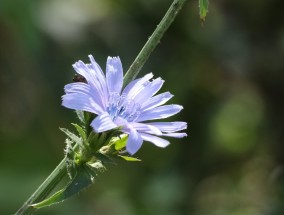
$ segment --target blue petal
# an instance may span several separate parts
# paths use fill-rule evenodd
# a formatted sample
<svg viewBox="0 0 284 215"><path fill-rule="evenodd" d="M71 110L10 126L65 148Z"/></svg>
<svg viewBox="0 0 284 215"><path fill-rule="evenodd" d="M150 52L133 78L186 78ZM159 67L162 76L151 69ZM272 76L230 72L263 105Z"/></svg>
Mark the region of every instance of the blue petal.
<svg viewBox="0 0 284 215"><path fill-rule="evenodd" d="M98 114L102 113L104 109L104 105L103 107L99 101L98 102L98 97L100 97L100 94L97 93L99 92L95 90L89 85L84 83L78 82L74 83L73 83L65 85L64 89L66 94L77 93L85 94L89 96L91 103L95 103L94 105L96 110L98 110ZM100 107L97 107L98 106Z"/></svg>
<svg viewBox="0 0 284 215"><path fill-rule="evenodd" d="M126 146L126 148L127 152L131 154L132 155L136 153L141 147L143 142L143 140L140 135L135 129L131 128L130 132Z"/></svg>
<svg viewBox="0 0 284 215"><path fill-rule="evenodd" d="M156 127L148 124L133 122L132 122L128 124L132 125L131 126L139 132L148 133L158 135L162 135L162 132Z"/></svg>
<svg viewBox="0 0 284 215"><path fill-rule="evenodd" d="M154 74L150 73L141 78L137 81L133 83L129 83L131 84L131 87L126 86L122 93L123 94L125 94L129 99L133 99L139 92L145 88L145 86L149 84L149 79L150 79L154 76L152 75Z"/></svg>
<svg viewBox="0 0 284 215"><path fill-rule="evenodd" d="M166 140L159 137L154 136L149 134L141 133L140 134L143 139L144 140L150 142L159 147L162 147L163 148L169 145L170 143L170 142Z"/></svg>
<svg viewBox="0 0 284 215"><path fill-rule="evenodd" d="M91 63L90 66L91 68L98 78L104 85L105 87L106 85L105 76L102 70L95 60L93 56L92 55L88 55L89 58Z"/></svg>
<svg viewBox="0 0 284 215"><path fill-rule="evenodd" d="M66 94L72 93L76 93L81 92L86 94L90 94L90 86L88 84L80 82L78 82L74 83L68 84L64 86L64 90Z"/></svg>
<svg viewBox="0 0 284 215"><path fill-rule="evenodd" d="M88 111L89 112L96 113L96 111L92 106L90 103L89 99L86 95L82 94L72 93L74 94L69 94L62 96L62 104L64 107L76 110Z"/></svg>
<svg viewBox="0 0 284 215"><path fill-rule="evenodd" d="M147 125L151 125L156 127L163 132L175 132L186 129L187 127L187 123L185 122L149 122L151 123L146 123Z"/></svg>
<svg viewBox="0 0 284 215"><path fill-rule="evenodd" d="M187 137L187 134L185 133L166 133L161 136L173 137L176 138L180 138Z"/></svg>
<svg viewBox="0 0 284 215"><path fill-rule="evenodd" d="M137 94L135 98L134 98L137 103L144 103L142 102L146 101L158 92L162 86L164 82L165 81L160 78L158 78L154 80L149 84L142 90Z"/></svg>
<svg viewBox="0 0 284 215"><path fill-rule="evenodd" d="M66 94L62 97L62 105L66 107L71 109L88 111L97 114L104 112L102 107L97 103L95 98L93 97L96 97L96 93L91 90L90 86L84 83L73 83L65 86L65 90Z"/></svg>
<svg viewBox="0 0 284 215"><path fill-rule="evenodd" d="M106 81L105 75L104 74L100 67L94 59L92 55L87 56L89 57L91 64L88 65L91 70L91 71L95 71L96 76L98 81L96 84L100 87L100 91L101 91L103 96L104 104L107 105L108 95L108 91Z"/></svg>
<svg viewBox="0 0 284 215"><path fill-rule="evenodd" d="M118 127L112 120L108 113L104 113L98 116L92 121L91 125L97 133L100 133Z"/></svg>
<svg viewBox="0 0 284 215"><path fill-rule="evenodd" d="M106 70L106 79L109 93L111 93L115 92L119 94L121 93L121 91L123 83L123 71L121 62L119 58L120 57L112 57L114 58L108 57L107 61Z"/></svg>
<svg viewBox="0 0 284 215"><path fill-rule="evenodd" d="M183 107L179 105L167 105L158 107L142 112L141 115L134 121L139 122L148 120L161 119L166 118L171 116L179 112L183 109Z"/></svg>
<svg viewBox="0 0 284 215"><path fill-rule="evenodd" d="M86 64L81 61L79 61L74 64L73 63L73 67L77 73L85 77L85 78L92 89L92 90L94 93L99 96L96 99L97 103L105 109L106 109L106 103L108 96L109 95L106 95L107 90L106 89L106 84L105 77L100 74L102 73L100 67L97 65L96 67L91 64Z"/></svg>
<svg viewBox="0 0 284 215"><path fill-rule="evenodd" d="M143 103L142 102L141 107L142 111L144 111L155 108L156 107L160 106L164 104L174 96L170 93L169 92L165 92L165 93L160 94L153 97L149 99Z"/></svg>
<svg viewBox="0 0 284 215"><path fill-rule="evenodd" d="M137 78L139 79L136 79L132 81L128 84L127 84L123 90L122 94L126 95L126 94L130 93L129 92L137 82L141 80L141 78Z"/></svg>

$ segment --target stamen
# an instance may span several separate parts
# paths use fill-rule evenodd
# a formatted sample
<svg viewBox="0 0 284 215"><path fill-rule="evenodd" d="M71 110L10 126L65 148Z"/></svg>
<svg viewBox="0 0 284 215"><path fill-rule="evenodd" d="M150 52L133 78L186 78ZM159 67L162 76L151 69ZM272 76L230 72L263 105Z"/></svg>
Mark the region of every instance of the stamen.
<svg viewBox="0 0 284 215"><path fill-rule="evenodd" d="M118 117L122 118L130 122L134 121L140 114L141 105L139 103L135 103L135 101L131 99L128 99L125 95L121 95L121 96L117 93L111 93L109 96L109 98L107 110L113 120L114 120Z"/></svg>

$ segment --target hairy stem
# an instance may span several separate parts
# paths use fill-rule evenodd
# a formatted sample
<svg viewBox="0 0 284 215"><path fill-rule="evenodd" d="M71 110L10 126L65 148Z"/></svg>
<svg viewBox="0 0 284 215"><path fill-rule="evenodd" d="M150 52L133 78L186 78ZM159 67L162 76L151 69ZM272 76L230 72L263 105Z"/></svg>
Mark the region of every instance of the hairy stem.
<svg viewBox="0 0 284 215"><path fill-rule="evenodd" d="M158 44L159 44L160 40L166 31L174 20L176 16L179 12L186 1L187 0L174 0L170 7L161 21L144 46L128 70L124 78L124 86L128 84L130 81L134 80L149 57L150 55Z"/></svg>

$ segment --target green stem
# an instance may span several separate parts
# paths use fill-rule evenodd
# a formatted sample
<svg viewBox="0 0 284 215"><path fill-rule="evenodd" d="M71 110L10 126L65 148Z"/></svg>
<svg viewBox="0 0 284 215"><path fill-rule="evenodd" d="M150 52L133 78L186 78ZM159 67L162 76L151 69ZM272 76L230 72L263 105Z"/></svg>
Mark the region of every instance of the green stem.
<svg viewBox="0 0 284 215"><path fill-rule="evenodd" d="M15 214L18 215L26 214L24 215L32 214L36 209L30 205L39 202L45 199L67 173L66 166L66 158L64 158L54 170L46 179L40 186L30 197Z"/></svg>
<svg viewBox="0 0 284 215"><path fill-rule="evenodd" d="M128 70L124 78L124 86L126 86L130 81L134 80L149 57L150 55L158 44L159 44L160 40L166 31L174 20L177 14L178 14L186 0L174 0L170 7L163 18L150 37Z"/></svg>

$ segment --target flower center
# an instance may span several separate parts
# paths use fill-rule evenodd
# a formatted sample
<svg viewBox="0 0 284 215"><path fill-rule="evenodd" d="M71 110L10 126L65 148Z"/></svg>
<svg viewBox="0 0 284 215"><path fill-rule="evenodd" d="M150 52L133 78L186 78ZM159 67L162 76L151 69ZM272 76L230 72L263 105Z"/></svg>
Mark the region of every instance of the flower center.
<svg viewBox="0 0 284 215"><path fill-rule="evenodd" d="M135 103L135 101L131 99L128 99L124 94L120 95L117 93L110 93L109 98L107 110L110 115L114 121L117 117L120 117L130 122L134 121L139 116L141 112L140 111L141 107L139 103Z"/></svg>

